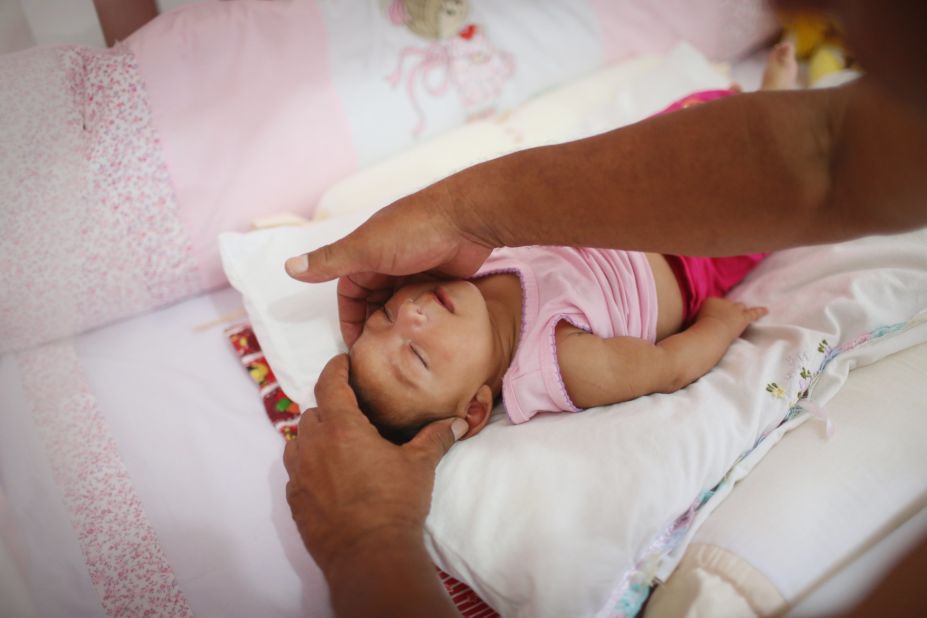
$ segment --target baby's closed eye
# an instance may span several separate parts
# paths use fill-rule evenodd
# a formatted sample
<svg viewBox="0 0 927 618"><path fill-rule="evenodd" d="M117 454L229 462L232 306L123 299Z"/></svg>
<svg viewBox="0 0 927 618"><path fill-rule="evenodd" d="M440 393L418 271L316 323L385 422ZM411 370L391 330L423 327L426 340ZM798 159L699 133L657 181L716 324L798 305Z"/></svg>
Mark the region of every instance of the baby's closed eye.
<svg viewBox="0 0 927 618"><path fill-rule="evenodd" d="M414 344L410 342L409 346L413 353L414 353L421 363L426 369L430 367L423 353L420 348Z"/></svg>

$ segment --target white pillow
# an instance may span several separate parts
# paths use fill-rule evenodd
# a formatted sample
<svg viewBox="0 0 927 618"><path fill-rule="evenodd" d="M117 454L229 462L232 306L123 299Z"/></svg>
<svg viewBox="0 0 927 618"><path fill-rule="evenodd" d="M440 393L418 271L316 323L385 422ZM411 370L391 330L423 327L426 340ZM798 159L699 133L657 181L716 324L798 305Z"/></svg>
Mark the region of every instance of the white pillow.
<svg viewBox="0 0 927 618"><path fill-rule="evenodd" d="M287 258L310 251L345 235L362 223L371 214L362 212L296 227L279 227L245 233L226 233L219 236L219 248L225 273L231 285L240 292L253 330L282 390L303 410L315 405L313 389L321 370L331 357L347 350L341 338L337 312L335 281L311 285L294 280L285 273L284 263Z"/></svg>

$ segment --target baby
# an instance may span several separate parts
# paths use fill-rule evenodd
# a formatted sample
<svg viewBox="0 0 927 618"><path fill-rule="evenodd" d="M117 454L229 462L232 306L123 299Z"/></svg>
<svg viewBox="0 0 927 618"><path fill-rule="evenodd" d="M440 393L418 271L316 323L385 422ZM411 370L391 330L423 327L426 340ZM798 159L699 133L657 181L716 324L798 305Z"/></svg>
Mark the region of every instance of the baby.
<svg viewBox="0 0 927 618"><path fill-rule="evenodd" d="M409 439L426 423L453 415L467 420L469 438L488 423L494 400L501 394L508 414L514 423L525 422L539 412L571 411L624 401L652 393L669 393L684 387L709 371L749 324L767 313L765 308L752 308L720 298L761 260L764 254L722 258L683 257L615 250L559 247L498 248L471 280L417 282L399 288L383 307L368 317L363 332L351 349L351 382L361 407L383 436L399 444Z"/></svg>
<svg viewBox="0 0 927 618"><path fill-rule="evenodd" d="M539 412L571 411L629 400L643 395L677 391L710 371L749 324L767 313L766 308L744 306L721 298L763 258L763 254L723 258L701 258L610 250L557 247L523 247L496 250L471 281L421 282L402 287L366 321L363 332L351 350L351 383L361 407L383 436L401 444L429 422L450 416L464 417L469 426L467 438L479 432L488 421L495 400L500 394L513 423L525 422ZM771 50L761 86L765 91L798 88L793 44L783 42ZM668 111L715 98L716 93L700 93L676 103Z"/></svg>

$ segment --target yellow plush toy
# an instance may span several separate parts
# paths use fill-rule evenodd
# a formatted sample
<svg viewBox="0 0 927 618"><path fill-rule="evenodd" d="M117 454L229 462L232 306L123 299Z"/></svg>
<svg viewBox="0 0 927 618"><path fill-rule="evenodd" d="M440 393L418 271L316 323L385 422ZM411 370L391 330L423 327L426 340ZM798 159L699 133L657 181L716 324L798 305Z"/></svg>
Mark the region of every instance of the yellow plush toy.
<svg viewBox="0 0 927 618"><path fill-rule="evenodd" d="M780 16L784 29L783 40L794 42L796 58L807 62L808 85L812 86L825 76L849 68L850 62L836 25L823 14L802 12Z"/></svg>

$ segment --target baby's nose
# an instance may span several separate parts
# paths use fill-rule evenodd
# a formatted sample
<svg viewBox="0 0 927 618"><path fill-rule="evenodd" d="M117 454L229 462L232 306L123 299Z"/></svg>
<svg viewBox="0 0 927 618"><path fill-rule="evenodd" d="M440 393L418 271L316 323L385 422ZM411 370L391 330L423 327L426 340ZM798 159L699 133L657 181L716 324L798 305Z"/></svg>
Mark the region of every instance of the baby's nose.
<svg viewBox="0 0 927 618"><path fill-rule="evenodd" d="M404 317L412 327L418 327L427 322L427 318L421 306L420 306L411 299L409 299L402 308Z"/></svg>

